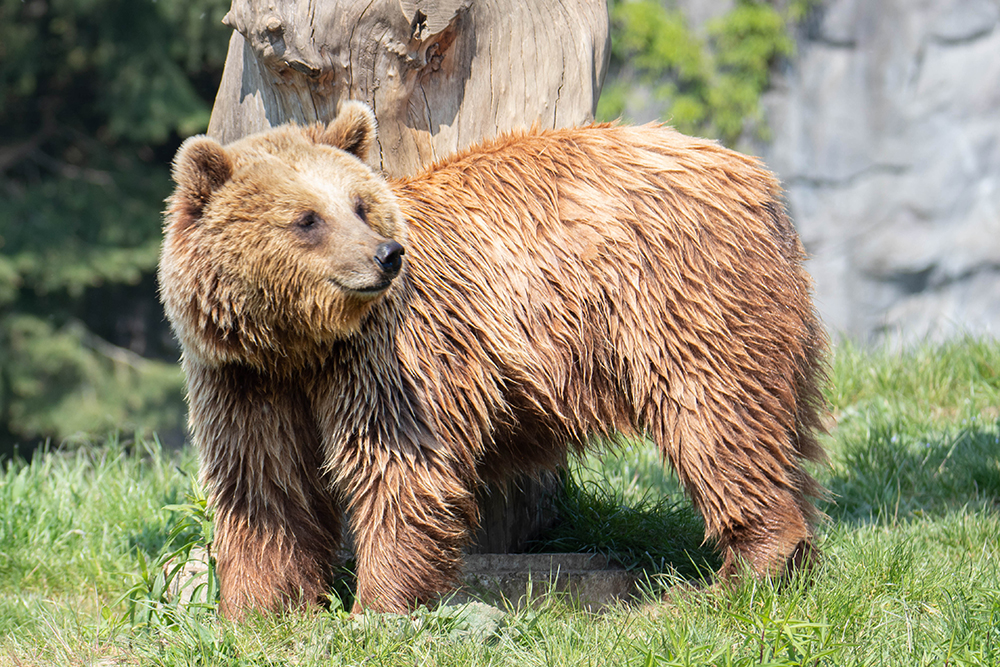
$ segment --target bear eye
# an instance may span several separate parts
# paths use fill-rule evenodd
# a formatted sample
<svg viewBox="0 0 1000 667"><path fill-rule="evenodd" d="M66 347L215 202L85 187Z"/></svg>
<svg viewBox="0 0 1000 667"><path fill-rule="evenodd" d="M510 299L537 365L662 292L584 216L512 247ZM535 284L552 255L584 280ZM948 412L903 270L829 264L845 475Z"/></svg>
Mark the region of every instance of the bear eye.
<svg viewBox="0 0 1000 667"><path fill-rule="evenodd" d="M306 211L299 215L293 224L297 228L301 230L307 231L317 226L320 221L319 216L313 211Z"/></svg>
<svg viewBox="0 0 1000 667"><path fill-rule="evenodd" d="M320 242L324 236L325 222L321 216L314 211L307 211L300 214L294 221L291 228L299 238L309 244L314 245Z"/></svg>
<svg viewBox="0 0 1000 667"><path fill-rule="evenodd" d="M354 200L354 209L355 213L363 222L367 222L368 218L368 211L367 206L363 199L359 196L356 196Z"/></svg>

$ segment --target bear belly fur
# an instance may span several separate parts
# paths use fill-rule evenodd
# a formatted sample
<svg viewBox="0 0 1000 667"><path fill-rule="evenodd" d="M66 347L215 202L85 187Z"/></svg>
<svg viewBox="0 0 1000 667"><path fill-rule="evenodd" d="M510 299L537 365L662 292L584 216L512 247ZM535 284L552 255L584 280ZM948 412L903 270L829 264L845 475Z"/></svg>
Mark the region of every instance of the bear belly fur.
<svg viewBox="0 0 1000 667"><path fill-rule="evenodd" d="M568 451L620 434L649 437L673 467L705 520L707 537L720 546L725 578L745 567L759 575L778 574L812 555L816 511L810 499L822 492L801 463L824 458L818 442L826 341L812 304L801 244L783 209L779 183L753 159L661 126L602 126L511 134L439 163L416 177L387 184L360 162L375 133L370 112L349 104L328 127L282 127L223 148L208 139L189 140L178 154L160 272L162 299L184 350L193 437L201 451L202 477L216 511L218 568L225 614L318 600L328 586L341 529L341 505L347 508L357 553L357 608L402 612L432 599L457 583L463 546L477 520L474 492L478 484L553 465ZM392 241L406 249L398 276L382 262L361 287L336 287L370 270L365 263ZM325 237L302 226L302 210L317 212Z"/></svg>

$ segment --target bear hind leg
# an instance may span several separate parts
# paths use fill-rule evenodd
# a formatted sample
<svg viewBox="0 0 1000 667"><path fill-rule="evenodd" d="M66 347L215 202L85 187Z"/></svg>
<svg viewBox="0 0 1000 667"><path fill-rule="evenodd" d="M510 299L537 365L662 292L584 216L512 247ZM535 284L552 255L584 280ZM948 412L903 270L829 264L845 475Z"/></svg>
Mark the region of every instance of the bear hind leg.
<svg viewBox="0 0 1000 667"><path fill-rule="evenodd" d="M468 468L434 449L417 447L406 453L380 450L374 446L347 449L338 465L347 500L355 543L358 570L356 600L353 611L360 612L366 609L381 612L404 613L457 586L462 562L461 550L477 520L474 499L468 483Z"/></svg>
<svg viewBox="0 0 1000 667"><path fill-rule="evenodd" d="M749 416L719 405L699 405L697 409L675 406L657 422L663 429L653 434L662 454L671 464L705 522L707 539L715 541L722 552L723 562L718 575L725 580L747 568L757 576L779 576L798 568L811 566L817 559L812 525L818 513L808 498L818 487L802 468L795 448L782 440L792 439L782 428L754 430L737 428L733 424L745 424ZM782 433L780 437L767 437L769 432Z"/></svg>

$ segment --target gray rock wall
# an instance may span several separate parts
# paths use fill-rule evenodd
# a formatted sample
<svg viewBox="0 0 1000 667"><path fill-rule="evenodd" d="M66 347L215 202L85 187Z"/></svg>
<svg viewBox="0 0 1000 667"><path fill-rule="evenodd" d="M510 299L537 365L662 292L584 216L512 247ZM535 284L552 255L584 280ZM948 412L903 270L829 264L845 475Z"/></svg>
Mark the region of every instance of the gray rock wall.
<svg viewBox="0 0 1000 667"><path fill-rule="evenodd" d="M764 102L773 138L762 155L785 183L790 211L810 253L818 306L830 331L864 341L937 339L963 332L1000 334L1000 0L827 0L802 29L797 56L779 76Z"/></svg>

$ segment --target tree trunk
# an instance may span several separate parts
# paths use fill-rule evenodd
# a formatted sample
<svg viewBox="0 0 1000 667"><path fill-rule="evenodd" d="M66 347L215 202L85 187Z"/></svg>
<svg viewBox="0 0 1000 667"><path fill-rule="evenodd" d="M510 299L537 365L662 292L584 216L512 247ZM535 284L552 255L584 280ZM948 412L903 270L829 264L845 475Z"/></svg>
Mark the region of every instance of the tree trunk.
<svg viewBox="0 0 1000 667"><path fill-rule="evenodd" d="M523 126L565 127L592 120L610 51L607 10L603 0L342 0L322 2L315 0L235 0L224 21L235 29L208 133L224 142L292 120L302 122L332 119L341 100L356 99L372 105L379 123L379 147L372 160L390 177L411 174L420 167L500 131Z"/></svg>
<svg viewBox="0 0 1000 667"><path fill-rule="evenodd" d="M372 152L371 164L389 177L404 176L477 141L518 127L566 127L592 121L610 53L607 6L602 0L274 0L234 0L223 22L235 28L208 133L224 143L290 121L305 123L332 120L342 100L362 100L373 107L379 126L378 148ZM476 537L480 550L505 552L520 549L553 519L549 497L559 487L553 475L540 482L524 478L504 489L490 489L480 493L483 524Z"/></svg>

